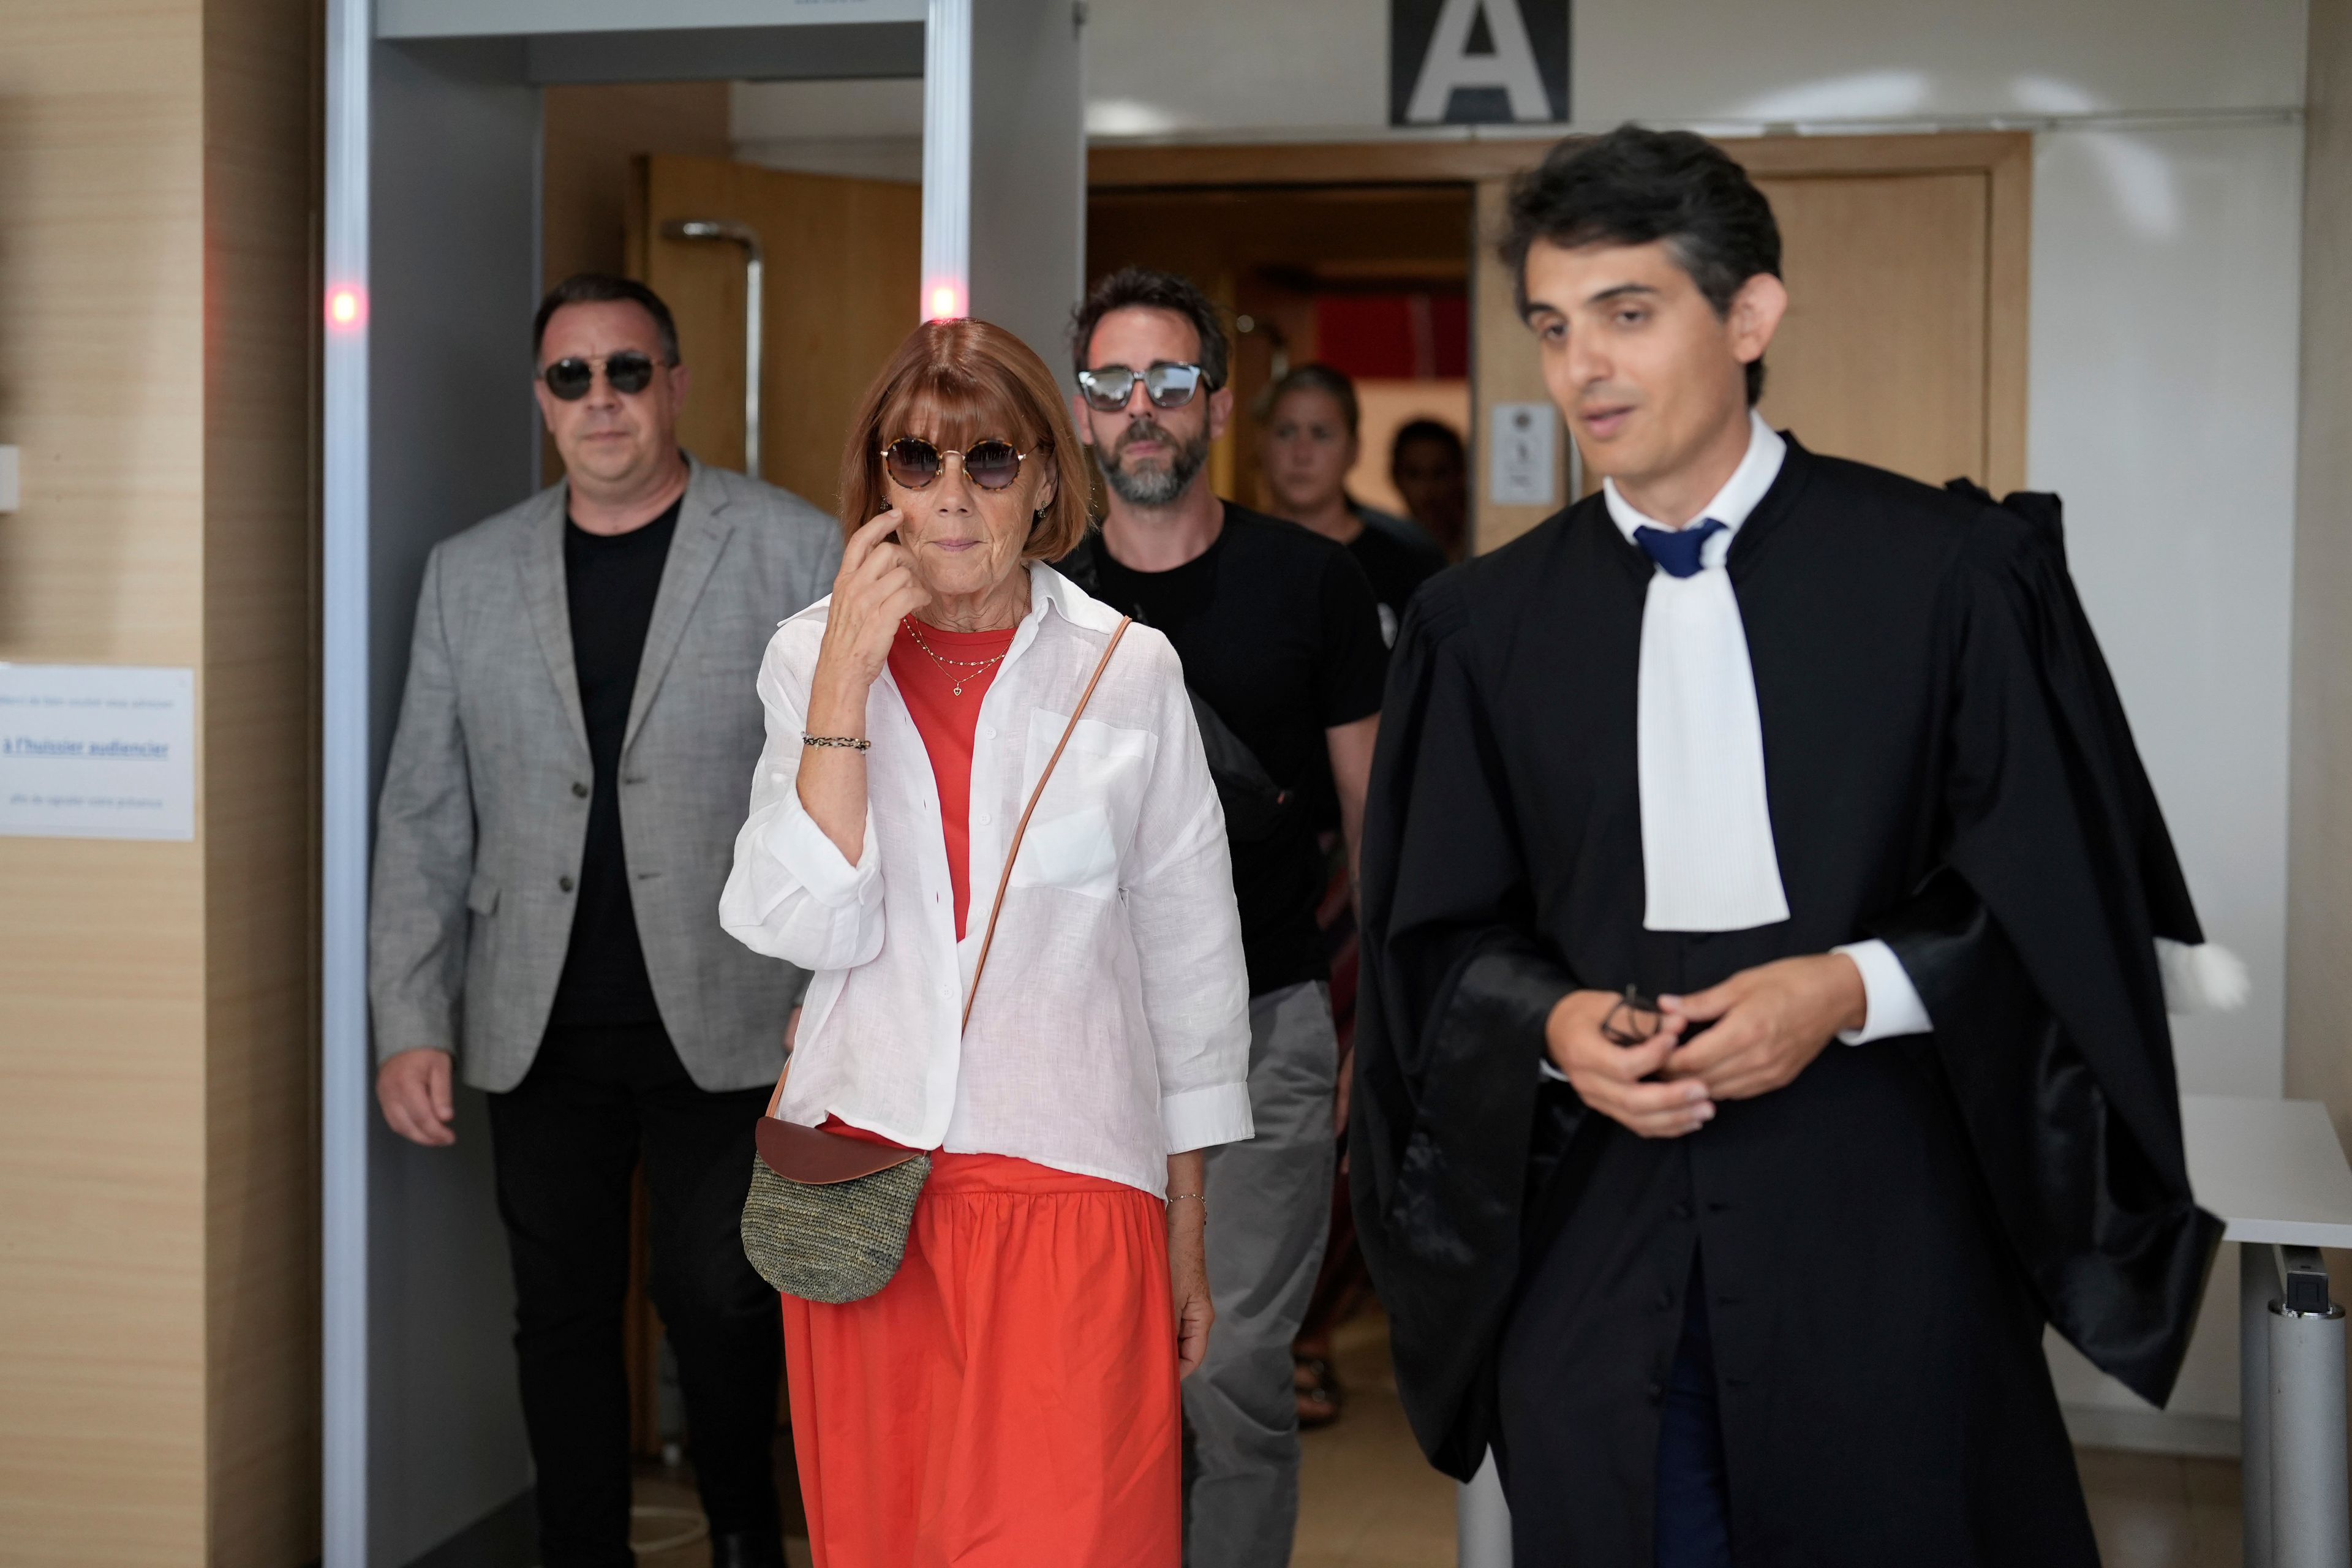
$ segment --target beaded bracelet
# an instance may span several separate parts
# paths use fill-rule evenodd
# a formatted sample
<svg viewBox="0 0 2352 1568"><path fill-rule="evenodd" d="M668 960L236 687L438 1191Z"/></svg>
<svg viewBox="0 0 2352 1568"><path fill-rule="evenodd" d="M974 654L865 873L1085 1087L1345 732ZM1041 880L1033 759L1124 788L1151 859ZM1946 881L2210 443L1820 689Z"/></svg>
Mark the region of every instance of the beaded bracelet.
<svg viewBox="0 0 2352 1568"><path fill-rule="evenodd" d="M1176 1202L1189 1199L1202 1202L1205 1212L1206 1205L1206 1194L1199 1193L1172 1194L1164 1201L1171 1205Z"/></svg>
<svg viewBox="0 0 2352 1568"><path fill-rule="evenodd" d="M845 748L866 752L870 747L870 741L861 738L822 736L803 731L802 738L804 746Z"/></svg>

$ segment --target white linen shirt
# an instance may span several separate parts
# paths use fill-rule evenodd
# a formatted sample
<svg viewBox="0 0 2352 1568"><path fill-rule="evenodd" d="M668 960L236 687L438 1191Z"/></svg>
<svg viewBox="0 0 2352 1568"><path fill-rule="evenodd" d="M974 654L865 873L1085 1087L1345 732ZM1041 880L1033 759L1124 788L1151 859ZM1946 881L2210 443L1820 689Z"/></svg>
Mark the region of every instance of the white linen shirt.
<svg viewBox="0 0 2352 1568"><path fill-rule="evenodd" d="M1168 1154L1250 1138L1248 986L1223 817L1175 652L1162 634L1139 624L1127 630L1038 804L1017 859L967 1029L958 1024L1013 826L1119 616L1041 563L1030 567L1031 607L980 702L970 785L968 936L958 942L938 790L924 742L887 667L867 697L867 816L860 858L853 866L803 808L796 787L807 699L829 610L829 596L780 625L757 678L768 733L719 912L723 928L751 949L813 971L779 1116L812 1127L831 1115L908 1147L1013 1156L1165 1194Z"/></svg>

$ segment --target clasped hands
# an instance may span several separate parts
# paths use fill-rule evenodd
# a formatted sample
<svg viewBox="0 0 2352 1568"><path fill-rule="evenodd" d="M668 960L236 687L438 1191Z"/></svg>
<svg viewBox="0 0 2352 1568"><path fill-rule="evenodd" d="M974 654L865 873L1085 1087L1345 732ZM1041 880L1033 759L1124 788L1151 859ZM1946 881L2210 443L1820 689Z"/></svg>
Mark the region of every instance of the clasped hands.
<svg viewBox="0 0 2352 1568"><path fill-rule="evenodd" d="M1656 1012L1629 1032L1626 998L1601 991L1572 991L1555 1005L1547 1022L1547 1053L1585 1103L1644 1138L1673 1138L1691 1133L1714 1117L1717 1101L1757 1098L1791 1083L1840 1030L1862 1027L1867 1019L1867 997L1857 964L1841 953L1790 958L1747 970L1702 993L1659 998ZM1631 1033L1638 1037L1654 1019L1655 1028L1635 1045L1619 1043ZM1686 1041L1685 1037L1701 1023L1710 1026Z"/></svg>

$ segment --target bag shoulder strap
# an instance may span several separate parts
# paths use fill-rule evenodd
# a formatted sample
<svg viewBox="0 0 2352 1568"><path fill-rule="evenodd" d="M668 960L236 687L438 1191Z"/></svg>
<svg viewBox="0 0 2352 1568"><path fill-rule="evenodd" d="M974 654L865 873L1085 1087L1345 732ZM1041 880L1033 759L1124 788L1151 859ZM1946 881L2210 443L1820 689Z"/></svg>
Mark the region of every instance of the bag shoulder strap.
<svg viewBox="0 0 2352 1568"><path fill-rule="evenodd" d="M1133 618L1123 616L1115 629L1080 697L1060 739L1034 786L1010 842L986 926L971 987L963 1007L961 1026L967 1026L979 984L986 964L1011 873L1028 826L1040 797L1126 630Z"/></svg>

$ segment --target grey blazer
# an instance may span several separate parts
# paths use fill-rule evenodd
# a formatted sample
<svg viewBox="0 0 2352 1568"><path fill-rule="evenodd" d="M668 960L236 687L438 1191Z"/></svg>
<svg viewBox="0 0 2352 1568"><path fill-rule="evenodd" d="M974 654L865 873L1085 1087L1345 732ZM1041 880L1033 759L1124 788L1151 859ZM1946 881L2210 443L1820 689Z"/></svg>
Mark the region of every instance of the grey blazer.
<svg viewBox="0 0 2352 1568"><path fill-rule="evenodd" d="M466 1081L490 1091L512 1089L528 1073L548 1022L569 942L587 827L592 766L576 680L563 562L566 488L561 484L436 546L425 566L402 707L379 807L371 911L370 985L378 1060L417 1047L457 1051ZM767 1086L780 1075L783 1025L807 984L804 973L751 952L719 929L717 910L763 738L763 710L754 685L762 653L777 624L830 590L843 545L835 520L794 496L740 475L695 463L661 580L627 721L620 765L620 810L635 920L660 1016L693 1081L708 1091Z"/></svg>

